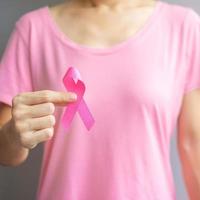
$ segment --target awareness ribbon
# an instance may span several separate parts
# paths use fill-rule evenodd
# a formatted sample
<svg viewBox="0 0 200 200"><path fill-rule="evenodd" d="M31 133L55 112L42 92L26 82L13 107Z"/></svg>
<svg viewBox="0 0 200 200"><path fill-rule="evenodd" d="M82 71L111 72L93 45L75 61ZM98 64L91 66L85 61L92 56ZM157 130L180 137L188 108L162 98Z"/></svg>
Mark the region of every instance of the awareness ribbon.
<svg viewBox="0 0 200 200"><path fill-rule="evenodd" d="M87 129L88 130L90 130L93 125L95 121L92 115L89 110L87 105L83 98L85 91L85 85L81 79L80 73L79 72L76 68L72 67L69 67L66 73L63 78L63 82L66 88L69 92L73 92L76 93L77 97L77 100L73 102L69 102L63 115L62 120L62 124L65 129L68 129L75 114L78 111L79 114Z"/></svg>

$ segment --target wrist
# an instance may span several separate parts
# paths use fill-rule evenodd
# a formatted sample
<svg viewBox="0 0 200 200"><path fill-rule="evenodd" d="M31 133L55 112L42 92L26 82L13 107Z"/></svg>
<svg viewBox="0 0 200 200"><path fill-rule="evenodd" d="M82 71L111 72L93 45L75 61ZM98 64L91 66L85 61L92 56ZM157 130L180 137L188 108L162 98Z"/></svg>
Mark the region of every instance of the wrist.
<svg viewBox="0 0 200 200"><path fill-rule="evenodd" d="M14 123L13 123L12 119L9 121L0 129L1 133L2 141L0 147L1 145L1 152L0 150L1 157L3 161L6 165L16 166L23 162L27 157L29 152L29 149L22 146L20 140L19 134L16 131L14 127Z"/></svg>

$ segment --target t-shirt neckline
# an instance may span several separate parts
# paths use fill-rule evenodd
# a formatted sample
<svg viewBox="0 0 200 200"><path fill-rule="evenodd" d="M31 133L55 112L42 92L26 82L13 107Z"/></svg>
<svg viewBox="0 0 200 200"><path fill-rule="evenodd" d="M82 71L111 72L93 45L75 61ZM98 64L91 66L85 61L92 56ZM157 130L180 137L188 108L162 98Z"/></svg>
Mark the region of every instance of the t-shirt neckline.
<svg viewBox="0 0 200 200"><path fill-rule="evenodd" d="M114 52L132 43L132 45L135 41L135 43L143 36L144 36L147 31L151 26L159 17L156 16L161 12L159 12L163 4L162 0L155 0L157 1L154 7L154 9L149 17L146 21L144 25L132 36L131 36L123 41L113 45L110 47L101 48L99 47L93 47L80 44L77 43L67 36L59 27L56 23L51 14L49 8L47 4L44 8L44 12L46 21L50 26L50 27L59 40L61 40L64 44L69 46L77 50L85 52L86 51L90 53L99 54L106 54Z"/></svg>

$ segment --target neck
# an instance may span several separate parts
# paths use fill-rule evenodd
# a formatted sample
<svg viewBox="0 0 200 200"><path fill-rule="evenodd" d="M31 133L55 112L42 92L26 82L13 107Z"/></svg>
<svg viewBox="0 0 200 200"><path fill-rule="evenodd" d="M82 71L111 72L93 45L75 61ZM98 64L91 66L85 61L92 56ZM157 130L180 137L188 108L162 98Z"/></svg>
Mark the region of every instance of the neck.
<svg viewBox="0 0 200 200"><path fill-rule="evenodd" d="M82 4L86 6L97 7L105 6L103 7L113 8L126 6L131 5L135 7L147 4L147 3L151 3L152 1L156 1L154 0L71 0L81 4Z"/></svg>

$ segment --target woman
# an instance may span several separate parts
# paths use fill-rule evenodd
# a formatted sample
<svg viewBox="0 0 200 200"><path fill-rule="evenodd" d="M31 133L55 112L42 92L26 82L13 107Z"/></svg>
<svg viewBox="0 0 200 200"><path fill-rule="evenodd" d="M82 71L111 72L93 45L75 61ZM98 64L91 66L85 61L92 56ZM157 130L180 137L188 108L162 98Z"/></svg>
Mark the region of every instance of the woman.
<svg viewBox="0 0 200 200"><path fill-rule="evenodd" d="M200 163L198 114L200 110L199 90L200 86L200 17L193 9L175 4L170 4L162 1L138 0L74 0L53 6L47 6L25 13L16 23L14 29L1 60L0 73L1 128L0 135L0 159L2 165L16 166L25 161L31 149L36 147L38 143L45 142L44 154L37 196L37 200L169 200L176 199L175 187L170 164L169 146L174 127L178 121L178 141L184 175L191 200L200 199L200 181L199 172ZM75 92L66 89L62 81L66 72L71 66L78 69L86 89L83 97L95 121L91 129L87 130L78 112L74 116L68 131L63 128L61 122L65 109L71 103L76 103Z"/></svg>

